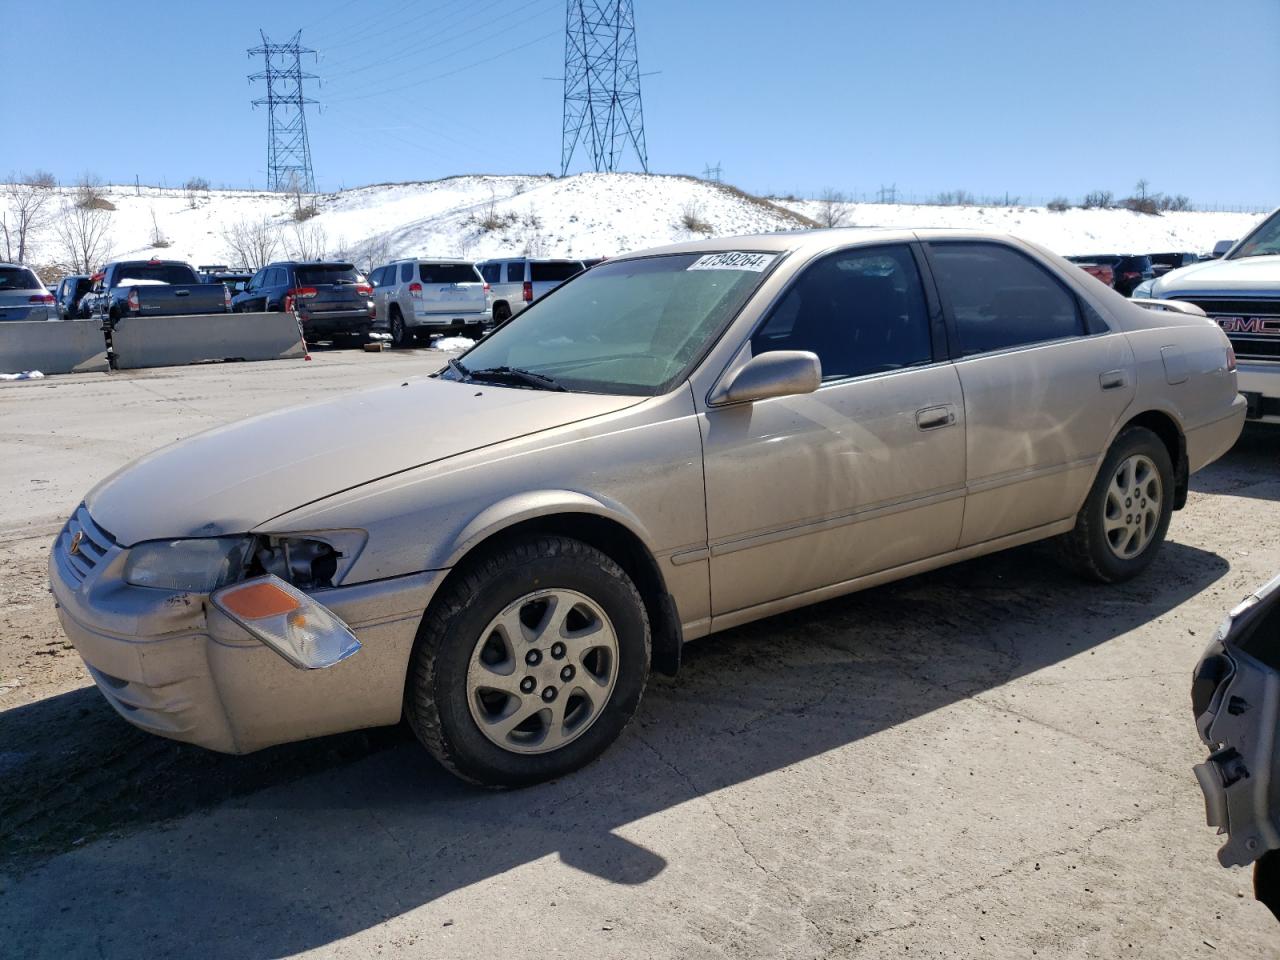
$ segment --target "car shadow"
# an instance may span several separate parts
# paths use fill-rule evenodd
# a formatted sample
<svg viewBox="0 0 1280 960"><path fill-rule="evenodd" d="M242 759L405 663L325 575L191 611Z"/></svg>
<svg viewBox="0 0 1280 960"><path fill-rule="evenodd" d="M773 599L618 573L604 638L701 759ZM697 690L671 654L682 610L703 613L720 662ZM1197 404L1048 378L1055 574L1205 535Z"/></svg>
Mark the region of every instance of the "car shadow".
<svg viewBox="0 0 1280 960"><path fill-rule="evenodd" d="M91 723L96 733L73 754L18 765L5 772L1 824L17 809L29 828L36 812L81 810L78 821L109 838L39 866L17 863L4 898L3 940L24 956L122 955L187 955L195 943L202 957L275 957L329 944L448 894L549 855L614 884L644 884L669 866L662 856L617 834L619 827L830 751L1088 651L1163 615L1223 576L1229 564L1216 554L1170 541L1147 574L1123 586L1101 587L1066 577L1044 545L1021 548L761 621L690 645L678 678L653 677L635 723L600 761L563 780L516 792L483 792L455 781L398 729L357 733L231 759L142 736L103 712L91 689L18 708L0 717L0 742L24 750L37 730L54 738L72 722ZM139 833L146 824L202 807L209 813ZM76 840L65 832L45 837L45 851ZM49 898L63 905L49 924Z"/></svg>
<svg viewBox="0 0 1280 960"><path fill-rule="evenodd" d="M1191 478L1190 489L1194 493L1217 494L1280 501L1280 452L1280 426L1266 423L1247 423L1238 441L1223 457Z"/></svg>

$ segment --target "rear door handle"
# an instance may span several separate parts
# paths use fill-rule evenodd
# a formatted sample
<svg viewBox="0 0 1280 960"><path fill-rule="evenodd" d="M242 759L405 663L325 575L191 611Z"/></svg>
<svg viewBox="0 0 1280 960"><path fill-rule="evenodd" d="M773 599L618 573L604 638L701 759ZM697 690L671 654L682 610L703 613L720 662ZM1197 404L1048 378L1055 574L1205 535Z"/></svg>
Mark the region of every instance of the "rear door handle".
<svg viewBox="0 0 1280 960"><path fill-rule="evenodd" d="M190 295L190 291L185 289L181 290L174 291L174 297L184 297Z"/></svg>
<svg viewBox="0 0 1280 960"><path fill-rule="evenodd" d="M1100 374L1099 379L1101 389L1106 390L1118 389L1125 386L1127 382L1127 378L1123 370L1114 370Z"/></svg>
<svg viewBox="0 0 1280 960"><path fill-rule="evenodd" d="M943 428L956 423L956 415L953 405L945 404L921 409L916 412L916 419L917 427L921 430L929 430Z"/></svg>

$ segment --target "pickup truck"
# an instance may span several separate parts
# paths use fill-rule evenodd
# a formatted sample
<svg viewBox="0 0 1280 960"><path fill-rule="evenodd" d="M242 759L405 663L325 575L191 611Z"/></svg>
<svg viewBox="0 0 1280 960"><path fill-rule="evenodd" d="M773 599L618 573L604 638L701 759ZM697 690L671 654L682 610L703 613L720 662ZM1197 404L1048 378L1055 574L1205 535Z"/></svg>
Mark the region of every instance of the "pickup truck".
<svg viewBox="0 0 1280 960"><path fill-rule="evenodd" d="M229 311L231 294L222 282L202 283L193 267L185 262L154 260L144 261L120 261L107 264L94 278L94 287L82 303L92 317L113 321L132 316L169 316L220 313Z"/></svg>
<svg viewBox="0 0 1280 960"><path fill-rule="evenodd" d="M1174 299L1194 303L1223 328L1237 357L1239 389L1248 402L1248 418L1280 424L1280 209L1275 210L1243 239L1233 244L1220 259L1207 260L1172 271L1138 286L1131 295L1135 298Z"/></svg>

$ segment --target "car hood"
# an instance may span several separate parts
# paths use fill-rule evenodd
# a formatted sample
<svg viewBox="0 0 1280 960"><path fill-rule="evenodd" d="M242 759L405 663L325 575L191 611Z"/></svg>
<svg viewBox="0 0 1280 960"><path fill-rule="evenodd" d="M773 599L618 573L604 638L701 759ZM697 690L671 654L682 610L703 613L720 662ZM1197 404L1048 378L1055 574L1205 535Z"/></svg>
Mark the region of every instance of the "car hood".
<svg viewBox="0 0 1280 960"><path fill-rule="evenodd" d="M124 546L155 539L243 533L297 507L380 478L500 442L617 411L640 402L637 398L542 391L423 378L270 413L205 432L142 457L98 484L85 500L93 519Z"/></svg>
<svg viewBox="0 0 1280 960"><path fill-rule="evenodd" d="M1274 296L1280 296L1280 255L1269 255L1232 260L1209 260L1169 272L1155 281L1151 289L1154 296L1166 299L1192 295L1206 295L1216 293L1267 292Z"/></svg>

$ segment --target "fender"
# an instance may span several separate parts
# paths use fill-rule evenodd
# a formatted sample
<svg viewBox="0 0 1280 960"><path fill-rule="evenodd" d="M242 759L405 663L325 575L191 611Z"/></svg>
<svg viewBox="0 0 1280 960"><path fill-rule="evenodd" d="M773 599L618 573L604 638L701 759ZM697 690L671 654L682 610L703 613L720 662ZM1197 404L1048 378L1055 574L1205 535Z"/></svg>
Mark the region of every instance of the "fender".
<svg viewBox="0 0 1280 960"><path fill-rule="evenodd" d="M642 524L628 509L609 499L576 491L553 489L520 493L499 501L486 508L470 520L455 538L447 556L428 556L426 569L451 568L480 543L503 530L528 520L564 513L590 514L619 523L636 536L653 557L654 552L651 538Z"/></svg>

